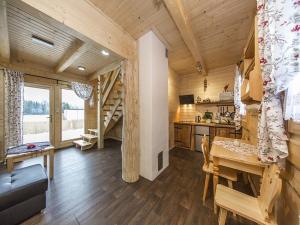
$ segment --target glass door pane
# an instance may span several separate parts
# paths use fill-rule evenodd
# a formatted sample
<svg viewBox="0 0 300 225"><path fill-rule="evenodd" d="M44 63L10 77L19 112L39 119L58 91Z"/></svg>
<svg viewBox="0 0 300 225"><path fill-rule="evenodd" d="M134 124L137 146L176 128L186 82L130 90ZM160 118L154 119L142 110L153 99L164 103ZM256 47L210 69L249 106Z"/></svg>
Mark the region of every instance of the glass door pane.
<svg viewBox="0 0 300 225"><path fill-rule="evenodd" d="M23 118L23 143L30 143L35 142L50 141L50 89L26 86L24 88L24 95Z"/></svg>
<svg viewBox="0 0 300 225"><path fill-rule="evenodd" d="M84 133L84 100L83 100L76 95L73 90L67 89L63 89L61 90L62 114L62 118L61 122L62 130L62 141L70 140L80 138L80 135Z"/></svg>

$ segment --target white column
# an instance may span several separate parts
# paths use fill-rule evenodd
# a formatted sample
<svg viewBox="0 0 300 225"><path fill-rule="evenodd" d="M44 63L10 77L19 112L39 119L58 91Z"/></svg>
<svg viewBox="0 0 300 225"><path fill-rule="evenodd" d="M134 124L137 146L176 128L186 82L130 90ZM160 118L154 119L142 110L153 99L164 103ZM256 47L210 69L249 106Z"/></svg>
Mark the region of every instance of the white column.
<svg viewBox="0 0 300 225"><path fill-rule="evenodd" d="M168 125L168 60L166 56L166 49L162 42L158 39L152 31L150 31L138 40L139 46L139 84L140 106L140 141L141 145L140 160L140 175L150 180L154 180L169 164L169 145L168 140L169 136ZM163 168L158 171L158 154L163 151Z"/></svg>

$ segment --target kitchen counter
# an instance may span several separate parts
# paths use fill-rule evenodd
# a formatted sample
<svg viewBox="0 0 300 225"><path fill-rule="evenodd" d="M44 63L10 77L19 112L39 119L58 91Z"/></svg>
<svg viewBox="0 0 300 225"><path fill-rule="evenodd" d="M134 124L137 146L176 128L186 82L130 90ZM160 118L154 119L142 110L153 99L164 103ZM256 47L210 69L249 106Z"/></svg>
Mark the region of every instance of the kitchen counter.
<svg viewBox="0 0 300 225"><path fill-rule="evenodd" d="M201 123L193 122L174 122L174 124L179 124L183 125L181 124L196 126L202 126L213 127L228 128L235 128L235 125L227 124L210 123L203 123L199 122Z"/></svg>

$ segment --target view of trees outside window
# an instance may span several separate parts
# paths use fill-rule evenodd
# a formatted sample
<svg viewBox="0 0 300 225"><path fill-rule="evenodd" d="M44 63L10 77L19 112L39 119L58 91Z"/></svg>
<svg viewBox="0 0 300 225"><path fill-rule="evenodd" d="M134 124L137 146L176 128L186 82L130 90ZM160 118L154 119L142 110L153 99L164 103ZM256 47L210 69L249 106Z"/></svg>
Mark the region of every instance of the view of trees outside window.
<svg viewBox="0 0 300 225"><path fill-rule="evenodd" d="M84 132L84 100L83 100L76 95L73 90L66 89L62 89L62 121L62 141L79 138L81 134L85 133Z"/></svg>

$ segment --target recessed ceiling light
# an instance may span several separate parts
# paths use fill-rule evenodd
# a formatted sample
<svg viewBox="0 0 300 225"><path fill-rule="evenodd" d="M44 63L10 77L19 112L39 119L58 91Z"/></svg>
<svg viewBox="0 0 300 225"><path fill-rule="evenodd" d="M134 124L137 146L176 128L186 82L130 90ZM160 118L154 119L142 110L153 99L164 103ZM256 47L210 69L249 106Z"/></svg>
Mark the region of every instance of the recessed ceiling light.
<svg viewBox="0 0 300 225"><path fill-rule="evenodd" d="M34 35L32 35L32 42L38 44L43 45L47 47L53 48L54 47L54 43L50 41L44 39Z"/></svg>
<svg viewBox="0 0 300 225"><path fill-rule="evenodd" d="M102 55L107 56L109 56L109 52L105 50L103 50L101 51Z"/></svg>
<svg viewBox="0 0 300 225"><path fill-rule="evenodd" d="M84 71L86 70L86 68L82 66L78 66L77 68L79 69L77 70Z"/></svg>

